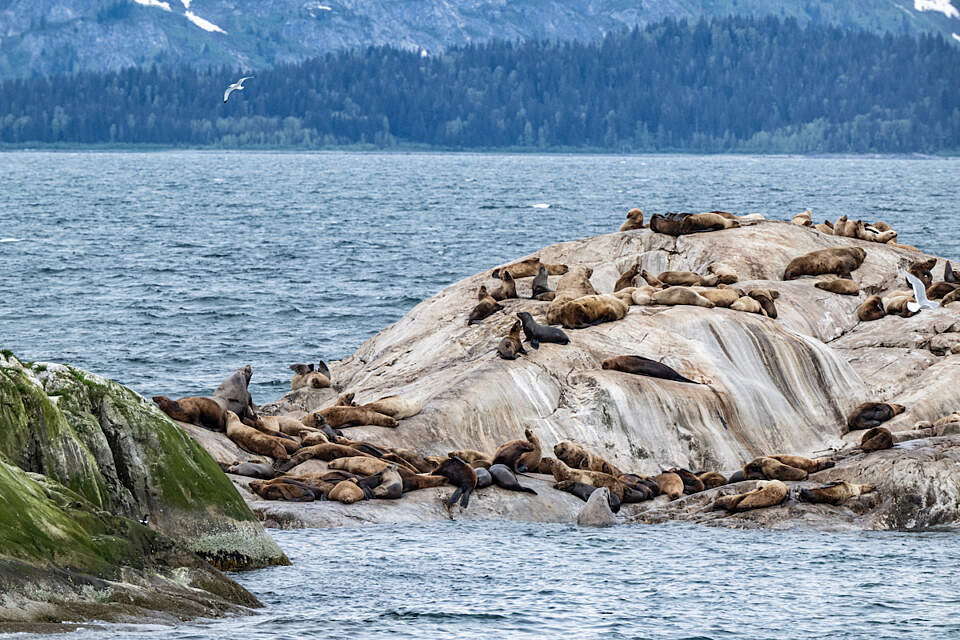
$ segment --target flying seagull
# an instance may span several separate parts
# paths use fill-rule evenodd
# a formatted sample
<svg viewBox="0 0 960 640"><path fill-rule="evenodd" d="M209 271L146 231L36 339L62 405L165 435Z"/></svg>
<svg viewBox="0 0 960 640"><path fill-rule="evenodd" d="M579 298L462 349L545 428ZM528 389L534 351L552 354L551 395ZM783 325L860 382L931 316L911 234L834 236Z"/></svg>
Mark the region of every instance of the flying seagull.
<svg viewBox="0 0 960 640"><path fill-rule="evenodd" d="M235 90L244 90L243 82L248 79L254 78L256 76L249 76L247 77L243 77L238 81L228 86L224 94L223 102L226 103L230 94Z"/></svg>
<svg viewBox="0 0 960 640"><path fill-rule="evenodd" d="M939 307L939 303L935 301L929 301L926 296L926 292L925 287L921 280L913 275L907 272L906 277L913 290L916 302L907 302L907 309L912 312L917 312L925 307L931 309Z"/></svg>

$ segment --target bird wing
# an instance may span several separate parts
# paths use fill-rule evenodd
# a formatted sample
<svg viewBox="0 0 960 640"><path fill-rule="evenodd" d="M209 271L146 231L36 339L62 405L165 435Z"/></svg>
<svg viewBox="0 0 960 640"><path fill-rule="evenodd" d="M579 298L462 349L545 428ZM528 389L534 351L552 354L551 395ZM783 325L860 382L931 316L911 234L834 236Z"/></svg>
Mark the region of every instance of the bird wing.
<svg viewBox="0 0 960 640"><path fill-rule="evenodd" d="M248 79L254 78L256 76L248 76L246 77L242 77L236 84L240 87L238 88L243 88L243 82Z"/></svg>
<svg viewBox="0 0 960 640"><path fill-rule="evenodd" d="M223 102L226 103L229 96L234 89L232 85L226 89L224 93Z"/></svg>
<svg viewBox="0 0 960 640"><path fill-rule="evenodd" d="M908 303L908 309L911 311L916 311L922 308L934 308L940 305L938 303L929 301L926 296L926 290L921 280L911 273L907 273L906 277L913 290L916 303L915 305Z"/></svg>

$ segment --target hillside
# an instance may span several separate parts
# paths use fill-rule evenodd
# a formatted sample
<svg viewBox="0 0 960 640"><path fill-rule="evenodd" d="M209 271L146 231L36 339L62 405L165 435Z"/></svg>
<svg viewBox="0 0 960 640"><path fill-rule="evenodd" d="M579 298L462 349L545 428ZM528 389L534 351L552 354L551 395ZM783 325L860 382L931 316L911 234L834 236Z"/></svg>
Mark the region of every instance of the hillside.
<svg viewBox="0 0 960 640"><path fill-rule="evenodd" d="M0 0L0 79L93 70L114 70L129 66L155 63L204 67L212 65L257 69L299 61L331 51L370 45L389 45L433 54L452 46L502 39L593 40L609 32L671 18L694 20L732 15L794 17L802 24L832 25L903 34L938 33L949 40L960 39L960 17L957 0L863 0L854 3L843 0L755 0L748 3L735 0L665 0L657 2L630 2L619 0L413 0L401 2L375 2L357 0Z"/></svg>

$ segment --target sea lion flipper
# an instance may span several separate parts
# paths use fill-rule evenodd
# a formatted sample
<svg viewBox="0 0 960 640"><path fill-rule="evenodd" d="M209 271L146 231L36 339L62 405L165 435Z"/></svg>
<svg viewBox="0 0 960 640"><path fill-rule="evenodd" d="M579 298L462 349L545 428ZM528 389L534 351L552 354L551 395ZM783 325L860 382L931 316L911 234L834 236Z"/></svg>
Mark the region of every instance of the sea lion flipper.
<svg viewBox="0 0 960 640"><path fill-rule="evenodd" d="M451 506L456 503L463 493L464 492L463 487L458 487L450 497L447 501L447 506Z"/></svg>
<svg viewBox="0 0 960 640"><path fill-rule="evenodd" d="M472 488L467 488L463 493L462 497L460 501L461 508L466 509L468 506L470 495L472 491Z"/></svg>
<svg viewBox="0 0 960 640"><path fill-rule="evenodd" d="M319 360L317 366L316 370L325 376L329 379L331 379L330 371L327 365L323 360Z"/></svg>
<svg viewBox="0 0 960 640"><path fill-rule="evenodd" d="M530 493L534 495L537 495L537 493L534 489L527 487L519 487L520 490L524 492Z"/></svg>
<svg viewBox="0 0 960 640"><path fill-rule="evenodd" d="M540 349L539 348L539 344L540 344L538 339L534 337L530 337L529 339L529 343L532 348L536 350Z"/></svg>

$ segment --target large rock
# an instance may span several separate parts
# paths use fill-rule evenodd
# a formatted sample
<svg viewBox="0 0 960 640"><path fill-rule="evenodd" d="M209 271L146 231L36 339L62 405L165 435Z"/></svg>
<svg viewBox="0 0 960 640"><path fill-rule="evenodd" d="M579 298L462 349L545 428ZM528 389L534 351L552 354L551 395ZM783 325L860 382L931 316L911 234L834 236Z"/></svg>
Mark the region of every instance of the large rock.
<svg viewBox="0 0 960 640"><path fill-rule="evenodd" d="M22 363L7 352L0 359L0 499L5 506L0 513L0 578L7 601L0 608L0 620L36 620L140 617L151 609L159 620L217 614L258 603L256 599L216 570L253 568L289 562L208 453L151 404L120 384L64 365ZM136 521L146 515L150 524L145 527Z"/></svg>

